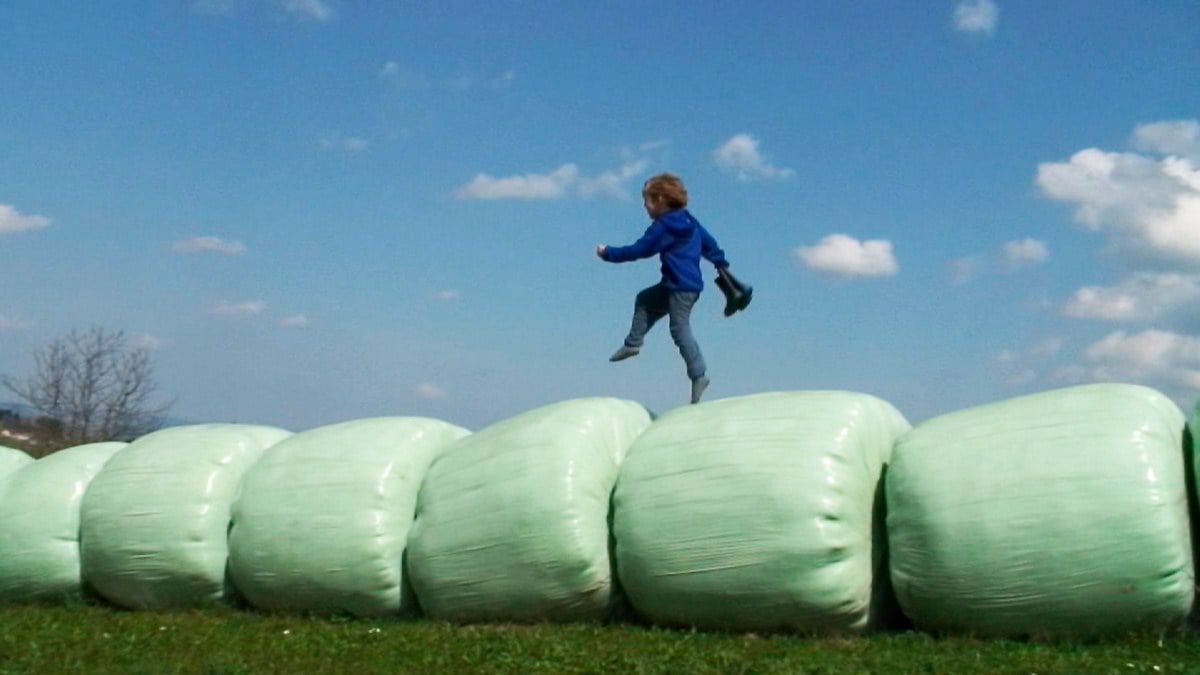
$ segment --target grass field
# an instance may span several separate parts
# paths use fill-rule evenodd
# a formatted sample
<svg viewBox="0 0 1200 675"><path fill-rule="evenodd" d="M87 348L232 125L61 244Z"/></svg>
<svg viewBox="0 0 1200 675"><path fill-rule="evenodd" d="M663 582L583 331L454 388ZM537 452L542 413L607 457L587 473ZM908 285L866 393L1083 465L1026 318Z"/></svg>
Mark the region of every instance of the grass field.
<svg viewBox="0 0 1200 675"><path fill-rule="evenodd" d="M1092 644L1029 642L960 638L936 638L916 632L843 638L772 635L760 636L668 630L628 625L457 626L426 620L346 620L272 616L228 609L167 613L122 611L84 604L70 607L12 607L0 609L0 673L347 673L428 672L577 673L596 672L651 673L1200 673L1200 638L1194 635L1134 636Z"/></svg>

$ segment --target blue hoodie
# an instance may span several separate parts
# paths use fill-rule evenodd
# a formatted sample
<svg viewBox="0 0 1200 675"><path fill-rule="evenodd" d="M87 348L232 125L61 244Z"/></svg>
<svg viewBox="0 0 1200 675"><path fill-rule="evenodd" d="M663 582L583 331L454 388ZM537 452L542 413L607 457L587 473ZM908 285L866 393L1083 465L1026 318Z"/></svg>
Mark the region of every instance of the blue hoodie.
<svg viewBox="0 0 1200 675"><path fill-rule="evenodd" d="M616 263L626 262L649 257L657 253L661 260L662 281L669 290L699 292L703 291L703 279L699 266L701 255L717 267L727 267L728 263L714 238L704 228L686 209L676 209L664 213L654 220L643 236L636 242L628 246L619 247L607 246L602 256L604 260Z"/></svg>

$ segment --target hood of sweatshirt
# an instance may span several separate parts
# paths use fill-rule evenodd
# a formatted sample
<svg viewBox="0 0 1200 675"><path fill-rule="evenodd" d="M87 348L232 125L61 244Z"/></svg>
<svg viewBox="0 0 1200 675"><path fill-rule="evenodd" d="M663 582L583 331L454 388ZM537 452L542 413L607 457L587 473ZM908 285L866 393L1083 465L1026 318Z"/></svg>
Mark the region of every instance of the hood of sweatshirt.
<svg viewBox="0 0 1200 675"><path fill-rule="evenodd" d="M696 221L686 209L682 208L668 211L660 215L656 220L662 224L674 237L681 238L686 237L696 228Z"/></svg>

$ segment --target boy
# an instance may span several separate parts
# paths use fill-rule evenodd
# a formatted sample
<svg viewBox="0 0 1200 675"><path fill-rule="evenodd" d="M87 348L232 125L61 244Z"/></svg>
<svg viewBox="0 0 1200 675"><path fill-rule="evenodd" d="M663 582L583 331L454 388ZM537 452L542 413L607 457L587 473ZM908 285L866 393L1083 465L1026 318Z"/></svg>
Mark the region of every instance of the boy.
<svg viewBox="0 0 1200 675"><path fill-rule="evenodd" d="M691 403L696 404L709 384L704 359L691 331L690 313L703 288L703 279L699 266L701 255L719 269L729 266L715 240L687 210L687 192L680 178L667 172L648 178L642 190L645 210L653 222L640 239L629 246L617 247L600 245L596 247L596 254L605 261L616 263L631 261L660 254L662 281L637 293L630 332L622 345L608 360L616 362L639 354L646 333L662 317L669 316L670 333L684 360L691 383Z"/></svg>

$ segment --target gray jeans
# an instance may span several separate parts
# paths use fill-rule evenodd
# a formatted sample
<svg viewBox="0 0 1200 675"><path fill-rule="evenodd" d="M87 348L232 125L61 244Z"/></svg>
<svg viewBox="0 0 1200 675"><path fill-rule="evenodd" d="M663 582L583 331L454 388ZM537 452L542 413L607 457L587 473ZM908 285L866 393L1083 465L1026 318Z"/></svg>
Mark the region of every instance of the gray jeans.
<svg viewBox="0 0 1200 675"><path fill-rule="evenodd" d="M662 282L640 291L636 297L630 332L625 340L626 346L640 348L643 344L645 335L658 320L669 315L669 325L670 333L686 365L688 377L695 380L706 375L706 365L699 346L695 340L690 325L690 313L699 296L699 292L668 290Z"/></svg>

